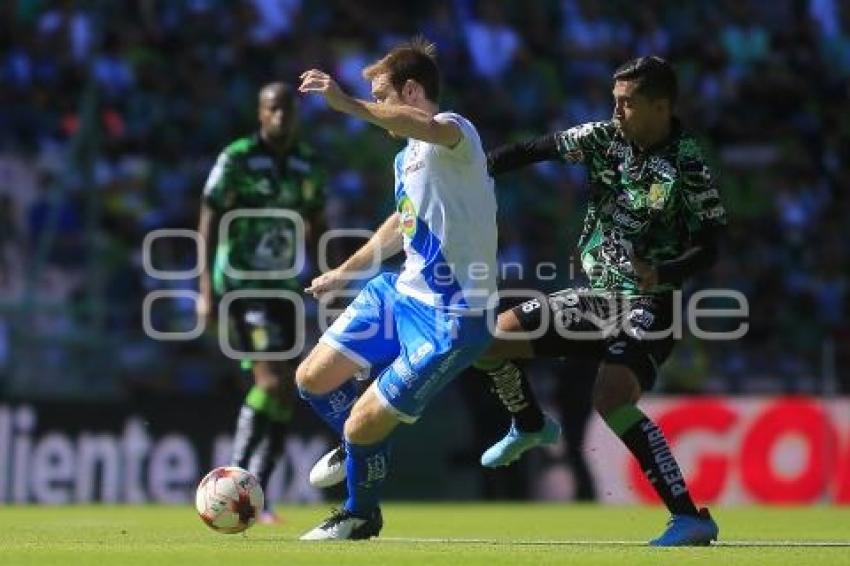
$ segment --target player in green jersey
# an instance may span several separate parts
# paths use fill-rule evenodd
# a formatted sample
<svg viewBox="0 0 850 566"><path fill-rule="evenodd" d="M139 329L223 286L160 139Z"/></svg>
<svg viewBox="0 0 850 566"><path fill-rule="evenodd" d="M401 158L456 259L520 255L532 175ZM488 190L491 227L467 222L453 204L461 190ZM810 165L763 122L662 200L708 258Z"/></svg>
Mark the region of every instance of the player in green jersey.
<svg viewBox="0 0 850 566"><path fill-rule="evenodd" d="M215 312L214 305L232 292L259 292L265 296L233 298L228 308L228 335L222 338L233 350L248 353L247 358L261 354L270 359L293 348L304 329L296 326L296 312L293 302L273 296L281 291L298 291L303 287L293 276L281 278L274 274L297 270L296 257L304 247L304 231L317 230L323 207L323 177L309 148L295 139L296 109L294 90L286 83L275 82L264 86L259 92L259 131L250 136L238 139L222 150L206 182L200 217L199 232L209 251L214 251L214 263L200 275L201 296L197 306L198 316L206 323ZM286 431L293 409L293 367L283 359L243 360L243 368L252 372L254 384L246 396L238 418L231 463L254 472L265 489L276 462L283 452ZM274 522L275 516L267 509L262 519ZM219 227L226 226L226 238L219 241ZM302 219L305 230L299 228L293 214Z"/></svg>
<svg viewBox="0 0 850 566"><path fill-rule="evenodd" d="M486 356L475 365L489 374L496 390L514 417L510 432L482 455L482 464L491 467L507 465L533 446L557 441L560 426L541 411L522 369L509 360L538 357L579 357L599 361L593 392L593 407L638 460L642 469L673 517L666 531L650 544L665 545L707 544L717 537L718 528L705 509L696 509L680 470L660 429L635 404L655 383L657 369L669 355L674 343L672 332L674 292L684 279L715 262L717 233L727 221L716 185L695 139L683 131L673 112L677 91L676 76L671 66L659 57L642 57L625 64L614 73L614 115L611 121L585 124L532 140L498 148L488 155L492 175L544 160L559 160L586 165L591 189L584 227L579 243L582 265L590 281L590 289L567 289L520 305L499 315L497 337ZM539 329L534 339L519 335Z"/></svg>

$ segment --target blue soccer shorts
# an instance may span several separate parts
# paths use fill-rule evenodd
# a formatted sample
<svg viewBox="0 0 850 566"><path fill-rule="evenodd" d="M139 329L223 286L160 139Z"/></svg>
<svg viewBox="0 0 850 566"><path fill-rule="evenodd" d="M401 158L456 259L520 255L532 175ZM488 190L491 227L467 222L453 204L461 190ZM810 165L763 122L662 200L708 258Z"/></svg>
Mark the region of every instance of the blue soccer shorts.
<svg viewBox="0 0 850 566"><path fill-rule="evenodd" d="M349 306L322 336L319 341L342 353L372 375L376 375L376 390L382 401L402 422L413 423L419 418L430 400L462 371L482 355L492 339L484 313L470 314L436 308L398 292L395 287L396 275L384 273L370 280Z"/></svg>

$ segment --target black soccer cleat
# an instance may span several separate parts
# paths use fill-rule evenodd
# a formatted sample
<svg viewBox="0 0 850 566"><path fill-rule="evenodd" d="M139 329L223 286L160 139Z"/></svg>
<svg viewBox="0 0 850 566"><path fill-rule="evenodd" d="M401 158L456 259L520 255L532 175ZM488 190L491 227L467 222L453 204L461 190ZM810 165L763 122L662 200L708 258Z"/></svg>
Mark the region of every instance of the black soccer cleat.
<svg viewBox="0 0 850 566"><path fill-rule="evenodd" d="M377 537L383 526L383 520L380 508L375 508L369 518L356 517L349 511L345 509L335 509L329 518L313 529L301 536L299 540L362 540Z"/></svg>

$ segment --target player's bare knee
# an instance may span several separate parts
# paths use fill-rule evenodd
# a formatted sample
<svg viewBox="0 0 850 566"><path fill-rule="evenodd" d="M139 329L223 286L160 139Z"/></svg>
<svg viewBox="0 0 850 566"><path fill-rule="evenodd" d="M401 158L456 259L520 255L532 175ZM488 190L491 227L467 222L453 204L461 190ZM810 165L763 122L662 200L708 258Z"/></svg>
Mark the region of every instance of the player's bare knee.
<svg viewBox="0 0 850 566"><path fill-rule="evenodd" d="M296 369L295 376L295 380L297 387L301 390L307 391L313 393L317 392L314 389L318 388L318 373L316 372L310 356L309 356L300 363Z"/></svg>
<svg viewBox="0 0 850 566"><path fill-rule="evenodd" d="M507 311L499 315L493 339L483 357L492 360L505 360L532 357L532 348L527 338L523 336L524 330L516 314L512 311Z"/></svg>
<svg viewBox="0 0 850 566"><path fill-rule="evenodd" d="M387 420L383 408L375 403L361 398L354 406L351 413L344 426L344 438L354 444L368 445L380 442L386 438L393 427Z"/></svg>
<svg viewBox="0 0 850 566"><path fill-rule="evenodd" d="M344 437L350 442L354 444L369 444L373 442L373 433L370 419L367 412L354 410L344 424Z"/></svg>
<svg viewBox="0 0 850 566"><path fill-rule="evenodd" d="M512 309L500 314L497 319L497 330L505 332L517 332L522 330L522 327L518 318Z"/></svg>

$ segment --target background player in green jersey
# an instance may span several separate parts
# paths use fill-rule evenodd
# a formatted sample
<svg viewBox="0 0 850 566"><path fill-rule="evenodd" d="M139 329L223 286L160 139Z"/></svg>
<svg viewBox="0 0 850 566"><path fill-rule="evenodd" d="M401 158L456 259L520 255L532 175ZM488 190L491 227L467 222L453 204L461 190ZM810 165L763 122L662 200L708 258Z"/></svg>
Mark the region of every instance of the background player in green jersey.
<svg viewBox="0 0 850 566"><path fill-rule="evenodd" d="M215 250L213 267L202 272L200 283L201 298L197 306L198 314L205 322L213 316L215 302L231 291L259 289L273 294L277 290L299 291L302 287L295 278L251 278L261 272L267 274L292 268L302 234L291 219L271 216L276 211L291 211L302 217L308 230L316 230L323 204L323 178L308 147L295 141L296 109L294 90L286 83L274 82L259 90L259 132L232 142L222 151L205 184L199 231L209 251ZM293 368L285 361L243 361L243 368L252 370L254 385L247 394L239 415L234 440L232 464L254 471L265 490L275 463L283 451L287 424L291 419L293 400ZM229 307L228 344L236 351L269 353L284 352L292 348L304 328L296 326L295 308L292 302L278 298L236 298ZM218 241L219 222L229 211L267 209L262 216L236 216L229 224L226 240ZM263 518L269 522L276 519L268 509Z"/></svg>
<svg viewBox="0 0 850 566"><path fill-rule="evenodd" d="M591 191L584 227L579 243L582 265L590 281L590 289L567 289L548 296L546 300L532 300L499 315L497 337L484 360L475 365L489 374L497 391L515 417L509 434L482 455L482 465L494 467L509 464L532 446L557 441L560 427L550 418L542 414L522 370L510 359L540 357L582 357L599 362L593 393L593 406L637 459L648 479L673 516L664 534L651 542L656 545L706 544L717 537L718 528L705 509L697 511L678 466L660 429L635 404L655 382L657 370L672 350L673 293L685 278L715 262L717 230L726 223L725 212L710 172L694 139L683 132L673 112L678 87L672 66L659 57L642 57L624 65L614 73L614 115L612 121L584 124L530 141L504 146L488 154L491 173L496 174L536 162L558 159L587 166ZM533 340L518 334L543 328Z"/></svg>

